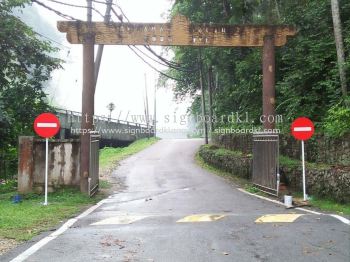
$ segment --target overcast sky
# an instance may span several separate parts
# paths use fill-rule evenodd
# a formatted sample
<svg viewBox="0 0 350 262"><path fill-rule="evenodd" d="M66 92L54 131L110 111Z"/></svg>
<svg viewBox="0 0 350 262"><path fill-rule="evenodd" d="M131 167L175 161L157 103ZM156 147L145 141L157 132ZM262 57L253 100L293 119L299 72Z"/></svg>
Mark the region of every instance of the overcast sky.
<svg viewBox="0 0 350 262"><path fill-rule="evenodd" d="M157 73L142 61L126 46L105 46L97 86L95 98L95 115L108 115L107 104L112 102L117 106L112 117L125 119L127 115L140 115L144 113L143 101L145 81L144 75L147 74L147 84L149 92L150 112L153 112L153 100L154 86ZM65 39L65 35L56 30L56 21L64 19L44 8L33 3L33 7L24 9L22 17L28 23L38 32L61 44L54 44L61 49L60 57L66 60L63 70L59 70L54 73L53 80L48 90L53 103L60 107L76 111L81 111L82 73L82 45L70 45ZM172 2L171 0L117 0L119 5L132 22L166 22ZM165 115L180 115L185 114L189 103L178 103L173 100L173 92L168 89L162 88L158 90L157 101L157 111L159 123L158 127L185 127L173 121L167 124L163 121ZM86 9L69 7L44 0L45 4L81 20L86 20ZM73 1L61 0L65 2L80 5L86 5L86 0L77 0ZM104 14L105 6L94 3L94 6ZM94 12L93 19L97 21L103 19ZM152 65L160 69L164 69L157 64L153 62ZM161 52L161 47L153 47L157 52ZM38 15L34 18L33 13Z"/></svg>

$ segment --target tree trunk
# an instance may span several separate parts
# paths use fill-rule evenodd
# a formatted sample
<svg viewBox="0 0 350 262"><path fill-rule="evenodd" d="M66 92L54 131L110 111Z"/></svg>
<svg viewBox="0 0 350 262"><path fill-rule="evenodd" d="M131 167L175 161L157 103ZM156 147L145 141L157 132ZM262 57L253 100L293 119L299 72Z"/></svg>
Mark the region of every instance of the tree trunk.
<svg viewBox="0 0 350 262"><path fill-rule="evenodd" d="M346 76L345 59L343 43L342 31L341 24L339 8L339 1L337 0L331 0L332 15L333 21L335 40L337 52L337 56L338 64L340 79L342 93L343 97L347 97L347 89Z"/></svg>

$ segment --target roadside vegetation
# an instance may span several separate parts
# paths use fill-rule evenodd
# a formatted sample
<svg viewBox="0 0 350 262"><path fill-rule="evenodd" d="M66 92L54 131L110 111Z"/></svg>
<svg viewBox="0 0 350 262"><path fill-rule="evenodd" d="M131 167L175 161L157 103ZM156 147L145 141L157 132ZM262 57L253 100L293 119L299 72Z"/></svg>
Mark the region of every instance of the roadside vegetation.
<svg viewBox="0 0 350 262"><path fill-rule="evenodd" d="M260 191L255 187L250 180L243 178L221 169L209 164L197 153L195 157L196 163L203 168L215 174L224 178L230 182L234 185L244 189L248 192L266 197L275 198L271 196ZM325 198L321 198L316 196L311 196L309 203L311 207L327 212L334 212L343 215L350 215L350 204L345 204L339 203L332 199ZM280 161L294 166L297 164L295 160L285 157L283 157ZM292 194L295 199L302 198L302 192L292 192ZM220 154L225 154L225 153L237 155L237 152L231 153L234 151L228 152L231 150L224 149L220 150Z"/></svg>
<svg viewBox="0 0 350 262"><path fill-rule="evenodd" d="M160 139L156 138L152 137L153 138L147 138L138 140L126 147L117 147L119 148L106 147L100 150L100 169L105 170L107 170L113 168L122 160L140 151L157 142Z"/></svg>
<svg viewBox="0 0 350 262"><path fill-rule="evenodd" d="M28 240L41 232L53 229L59 224L65 220L76 215L84 209L96 203L105 197L106 190L114 186L108 180L100 180L100 188L103 193L99 193L92 198L84 194L80 193L78 189L74 188L64 188L48 195L49 206L42 206L44 199L43 195L33 193L20 195L21 201L14 203L14 198L17 194L17 182L14 178L10 180L4 181L0 184L0 239L12 239L18 242ZM100 163L102 169L111 169L115 167L119 161L142 150L158 141L155 137L148 139L143 139L136 141L127 147L121 148L105 148L100 150Z"/></svg>
<svg viewBox="0 0 350 262"><path fill-rule="evenodd" d="M277 127L284 132L289 133L291 121L300 116L306 116L316 122L316 133L334 137L339 137L350 132L350 98L347 90L350 86L349 77L340 78L341 70L349 72L350 66L349 54L350 48L350 2L346 0L339 0L340 13L332 13L331 0L310 0L260 1L256 0L246 1L225 0L221 1L209 1L204 4L200 1L184 0L175 2L171 10L171 16L183 15L189 18L193 23L222 24L263 24L278 25L283 24L296 26L297 34L289 39L285 46L276 48L276 114L283 117ZM176 79L182 79L175 82L174 93L179 100L191 97L193 101L190 111L194 116L201 115L201 98L198 68L200 55L202 67L204 88L208 90L209 84L215 87L212 95L213 105L211 109L216 119L215 128L242 128L261 127L260 117L262 113L262 74L261 70L262 56L262 48L237 47L233 48L205 48L201 49L185 47L172 47L174 55L172 62L181 65L185 70L168 69L166 73ZM334 36L333 18L340 19L342 27L341 31L345 56L345 63L340 63L337 58L337 47L335 43L340 40ZM233 113L242 116L242 122L228 119L221 120L221 116L228 116ZM250 121L244 121L247 113ZM206 90L205 94L207 102L209 95ZM162 82L167 83L168 79L164 77ZM173 82L169 81L169 85L174 86Z"/></svg>
<svg viewBox="0 0 350 262"><path fill-rule="evenodd" d="M22 195L20 203L13 203L13 198L17 193L15 188L9 188L8 192L4 193L4 188L0 186L2 193L0 196L0 238L7 238L14 239L19 241L28 240L43 231L49 230L64 220L73 216L85 208L97 202L103 198L102 194L92 198L79 192L77 189L69 188L62 189L54 193L48 193L49 206L42 206L44 199L43 195L35 194L30 194Z"/></svg>

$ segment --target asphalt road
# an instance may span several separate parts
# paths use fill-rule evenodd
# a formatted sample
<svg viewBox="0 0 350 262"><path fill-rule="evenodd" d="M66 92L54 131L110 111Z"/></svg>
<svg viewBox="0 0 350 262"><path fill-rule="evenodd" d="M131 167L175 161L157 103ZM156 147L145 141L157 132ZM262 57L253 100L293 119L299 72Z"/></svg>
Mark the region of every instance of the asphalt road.
<svg viewBox="0 0 350 262"><path fill-rule="evenodd" d="M242 193L224 180L198 167L194 161L194 154L202 142L198 140L163 140L128 159L113 174L124 181L127 189L113 195L93 212L85 217L80 219L70 228L42 247L29 257L25 261L139 261L171 262L260 261L350 261L350 237L349 226L330 216L305 213L299 210L287 210L282 206ZM11 252L7 259L9 260L25 250L25 245ZM276 215L280 216L269 216L272 222L268 222L261 216ZM273 222L281 218L284 222Z"/></svg>

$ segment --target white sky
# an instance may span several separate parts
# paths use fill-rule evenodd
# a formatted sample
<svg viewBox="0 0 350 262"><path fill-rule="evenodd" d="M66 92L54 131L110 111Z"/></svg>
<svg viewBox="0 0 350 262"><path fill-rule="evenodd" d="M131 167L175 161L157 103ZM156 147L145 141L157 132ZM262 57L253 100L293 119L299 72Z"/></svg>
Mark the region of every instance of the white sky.
<svg viewBox="0 0 350 262"><path fill-rule="evenodd" d="M143 101L145 80L144 74L147 74L149 95L150 111L153 115L153 97L155 80L157 73L142 61L126 46L105 46L95 96L95 115L107 115L108 111L106 107L108 103L112 102L117 106L112 117L125 119L129 110L129 115L144 115ZM34 30L64 45L61 52L61 57L67 61L63 66L65 70L59 70L54 73L49 92L54 104L60 107L76 111L81 111L82 73L82 45L70 45L66 40L64 35L56 30L56 22L64 19L44 8L33 3L33 8L27 8L23 10L23 20L32 26ZM119 5L132 22L166 22L168 11L171 7L172 0L117 0ZM158 127L187 128L174 122L165 124L163 120L165 115L180 115L185 114L189 103L176 103L173 99L173 92L162 87L158 90L157 101L157 109ZM81 20L86 20L86 9L69 7L42 0L45 4ZM34 7L44 21L39 23L32 18ZM61 0L71 4L86 5L86 0L77 0L73 1ZM104 15L105 5L94 4ZM98 14L94 13L93 17L94 21L103 20ZM157 64L153 62L150 63L159 69L164 69ZM161 52L161 47L153 47L157 52ZM118 21L114 16L113 20Z"/></svg>

